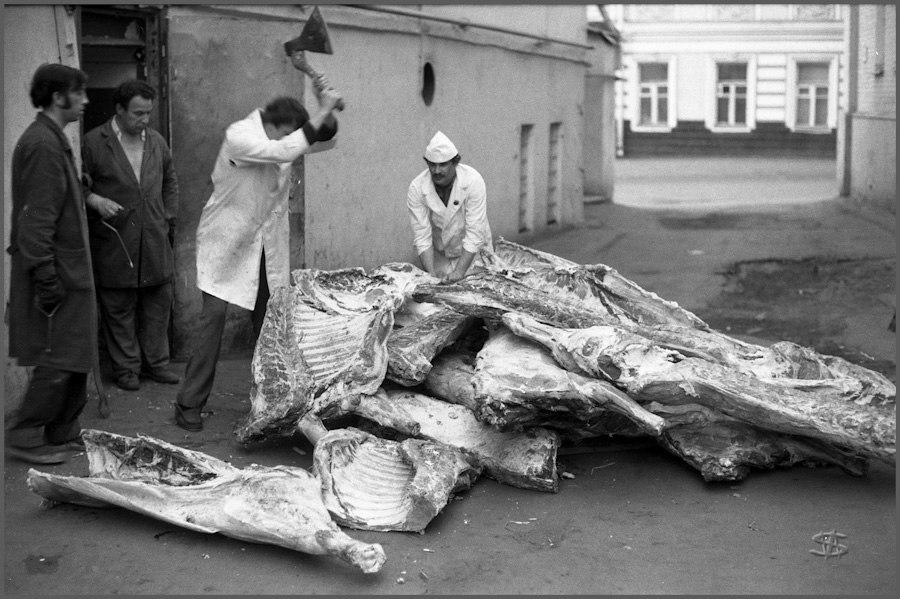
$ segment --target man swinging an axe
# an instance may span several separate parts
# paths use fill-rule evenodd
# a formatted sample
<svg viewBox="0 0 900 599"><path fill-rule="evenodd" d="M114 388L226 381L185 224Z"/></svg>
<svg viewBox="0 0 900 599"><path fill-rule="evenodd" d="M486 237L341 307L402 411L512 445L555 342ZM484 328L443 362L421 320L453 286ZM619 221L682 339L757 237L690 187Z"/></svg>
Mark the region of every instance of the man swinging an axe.
<svg viewBox="0 0 900 599"><path fill-rule="evenodd" d="M202 308L183 383L177 395L174 418L179 427L194 432L203 430L201 415L212 388L229 304L251 311L255 338L260 333L271 288L290 284L288 202L291 185L291 164L301 156L316 149L316 144L333 138L338 130L334 111L343 109L343 101L324 76L310 67L304 58L304 51L332 53L325 24L315 7L299 38L285 44L285 50L294 66L311 77L318 104L318 110L311 116L297 98L285 96L275 98L262 109L255 109L244 119L231 124L227 129L212 172L213 191L202 211L196 234L197 287L202 291Z"/></svg>

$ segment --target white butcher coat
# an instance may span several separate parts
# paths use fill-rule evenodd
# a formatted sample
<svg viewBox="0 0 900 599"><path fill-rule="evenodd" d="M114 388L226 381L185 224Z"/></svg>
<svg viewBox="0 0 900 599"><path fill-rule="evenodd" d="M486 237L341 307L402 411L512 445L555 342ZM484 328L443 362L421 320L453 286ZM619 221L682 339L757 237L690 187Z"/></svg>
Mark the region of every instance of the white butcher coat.
<svg viewBox="0 0 900 599"><path fill-rule="evenodd" d="M258 291L261 251L265 250L267 280L270 289L290 285L288 200L291 186L291 163L311 147L301 127L278 141L269 139L263 127L261 111L256 109L243 120L231 124L227 129L211 176L214 190L202 211L196 234L197 285L199 289L223 300L249 310L254 308Z"/></svg>
<svg viewBox="0 0 900 599"><path fill-rule="evenodd" d="M411 181L408 191L407 204L413 235L413 243L417 256L430 247L434 248L436 261L443 257L454 264L464 249L477 255L482 247L492 248L492 236L486 213L486 187L483 179L476 169L464 164L458 164L448 203L445 207L435 188L428 168Z"/></svg>

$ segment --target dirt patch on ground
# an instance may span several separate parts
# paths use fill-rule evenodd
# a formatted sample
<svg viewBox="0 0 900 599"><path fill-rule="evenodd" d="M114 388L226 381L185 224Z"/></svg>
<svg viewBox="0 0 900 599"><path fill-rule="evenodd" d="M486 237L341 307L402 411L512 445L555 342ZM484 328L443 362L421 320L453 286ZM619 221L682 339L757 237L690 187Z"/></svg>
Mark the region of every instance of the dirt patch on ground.
<svg viewBox="0 0 900 599"><path fill-rule="evenodd" d="M774 341L786 340L812 348L821 353L838 356L881 373L895 381L895 364L893 360L878 359L843 341L847 328L853 325L853 316L861 314L886 314L883 325L887 329L894 306L895 288L895 259L826 259L818 257L802 260L763 260L736 263L724 272L725 282L721 295L698 315L715 329L738 337L745 336Z"/></svg>

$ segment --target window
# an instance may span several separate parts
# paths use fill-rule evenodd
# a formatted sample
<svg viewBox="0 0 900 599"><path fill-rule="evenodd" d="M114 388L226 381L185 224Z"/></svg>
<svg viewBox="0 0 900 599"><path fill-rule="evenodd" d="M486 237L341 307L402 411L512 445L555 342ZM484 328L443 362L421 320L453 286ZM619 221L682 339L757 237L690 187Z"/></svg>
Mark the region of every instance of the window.
<svg viewBox="0 0 900 599"><path fill-rule="evenodd" d="M639 107L640 105L638 124L644 126L665 126L668 122L668 63L644 63L639 65Z"/></svg>
<svg viewBox="0 0 900 599"><path fill-rule="evenodd" d="M797 87L795 125L799 127L822 128L827 127L828 117L829 77L829 63L797 63Z"/></svg>
<svg viewBox="0 0 900 599"><path fill-rule="evenodd" d="M717 63L716 119L716 126L738 126L743 127L747 125L747 63Z"/></svg>

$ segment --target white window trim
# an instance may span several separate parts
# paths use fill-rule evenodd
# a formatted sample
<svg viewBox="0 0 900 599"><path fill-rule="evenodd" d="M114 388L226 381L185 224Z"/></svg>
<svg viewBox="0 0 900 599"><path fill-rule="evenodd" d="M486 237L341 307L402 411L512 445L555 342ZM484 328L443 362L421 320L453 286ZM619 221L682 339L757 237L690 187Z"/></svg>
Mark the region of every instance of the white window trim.
<svg viewBox="0 0 900 599"><path fill-rule="evenodd" d="M705 125L711 131L717 133L745 133L752 132L756 127L756 113L757 63L755 55L711 55L707 61L707 79L706 110ZM742 126L721 126L716 123L717 109L717 99L718 77L717 65L722 62L745 62L747 66L747 89L746 124Z"/></svg>
<svg viewBox="0 0 900 599"><path fill-rule="evenodd" d="M677 63L675 55L665 57L645 55L636 55L631 57L633 77L629 87L630 105L628 109L631 130L635 132L669 132L677 126L676 102L677 96L677 89L676 85L677 77L676 67ZM667 63L667 85L668 89L667 108L667 124L653 125L640 124L640 63Z"/></svg>
<svg viewBox="0 0 900 599"><path fill-rule="evenodd" d="M831 54L800 54L788 56L786 79L786 89L785 126L792 131L801 131L805 133L828 133L837 128L838 110L838 87L839 69L838 56ZM807 125L797 125L796 116L798 63L811 63L829 63L829 78L828 113L825 127L811 127Z"/></svg>

